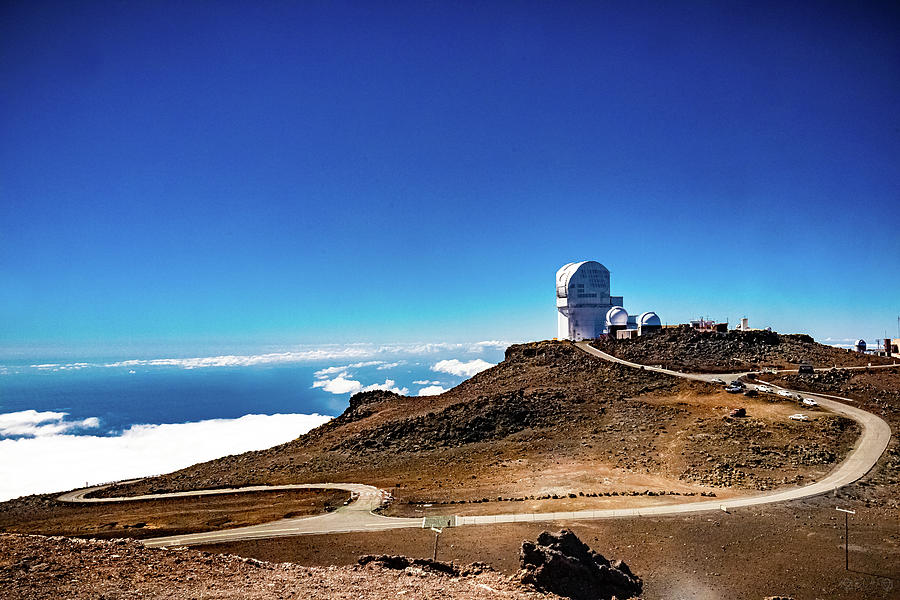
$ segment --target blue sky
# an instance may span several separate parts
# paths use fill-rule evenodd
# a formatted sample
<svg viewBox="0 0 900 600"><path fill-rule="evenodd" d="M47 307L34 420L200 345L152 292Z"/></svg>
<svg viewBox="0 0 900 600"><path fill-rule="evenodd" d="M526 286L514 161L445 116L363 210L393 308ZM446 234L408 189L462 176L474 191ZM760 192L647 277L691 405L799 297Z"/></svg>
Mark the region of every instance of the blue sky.
<svg viewBox="0 0 900 600"><path fill-rule="evenodd" d="M565 262L594 258L611 269L613 293L623 295L630 313L654 309L669 323L706 315L836 339L896 332L900 293L900 57L898 10L889 3L481 3L6 2L0 12L0 344L3 348L324 343L552 338L556 331L553 274Z"/></svg>

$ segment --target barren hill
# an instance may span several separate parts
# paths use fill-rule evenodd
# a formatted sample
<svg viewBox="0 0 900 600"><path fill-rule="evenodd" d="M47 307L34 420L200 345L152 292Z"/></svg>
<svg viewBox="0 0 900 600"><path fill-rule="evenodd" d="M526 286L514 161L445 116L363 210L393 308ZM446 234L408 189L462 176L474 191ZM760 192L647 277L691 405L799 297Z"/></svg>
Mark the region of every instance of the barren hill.
<svg viewBox="0 0 900 600"><path fill-rule="evenodd" d="M775 332L759 330L750 331L700 332L686 326L665 329L653 335L628 340L604 339L591 342L595 347L616 357L642 364L654 365L661 364L671 369L690 372L734 372L767 368L797 368L799 364L808 363L816 367L849 366L865 366L869 364L891 364L891 359L863 354L817 343L810 336L803 334L779 334Z"/></svg>
<svg viewBox="0 0 900 600"><path fill-rule="evenodd" d="M592 498L598 495L698 495L729 487L763 489L822 476L846 452L857 434L853 422L820 413L811 424L796 423L786 419L796 406L765 399L728 396L715 386L613 364L588 355L566 342L540 342L509 347L505 361L437 397L405 397L383 391L355 394L341 416L294 441L267 450L226 457L134 484L109 488L103 494L116 495L257 484L314 483L333 481L363 482L392 489L401 502L480 504L476 507L454 507L455 512L509 510L508 501L528 502L524 509L543 510L554 497ZM746 407L747 419L727 419L730 408Z"/></svg>

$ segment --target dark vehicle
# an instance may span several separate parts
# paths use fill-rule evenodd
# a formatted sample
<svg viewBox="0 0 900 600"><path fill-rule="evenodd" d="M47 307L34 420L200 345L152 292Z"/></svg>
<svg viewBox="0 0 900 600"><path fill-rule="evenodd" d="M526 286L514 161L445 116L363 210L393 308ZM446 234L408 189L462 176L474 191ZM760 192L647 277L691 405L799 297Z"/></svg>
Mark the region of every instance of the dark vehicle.
<svg viewBox="0 0 900 600"><path fill-rule="evenodd" d="M808 364L801 364L799 367L799 374L812 374L814 373L814 369L812 365Z"/></svg>
<svg viewBox="0 0 900 600"><path fill-rule="evenodd" d="M743 395L747 397L754 397L758 396L758 394L757 390L753 389L749 389L745 391L744 390Z"/></svg>
<svg viewBox="0 0 900 600"><path fill-rule="evenodd" d="M726 392L734 394L742 392L742 388L737 386L731 385L725 388Z"/></svg>

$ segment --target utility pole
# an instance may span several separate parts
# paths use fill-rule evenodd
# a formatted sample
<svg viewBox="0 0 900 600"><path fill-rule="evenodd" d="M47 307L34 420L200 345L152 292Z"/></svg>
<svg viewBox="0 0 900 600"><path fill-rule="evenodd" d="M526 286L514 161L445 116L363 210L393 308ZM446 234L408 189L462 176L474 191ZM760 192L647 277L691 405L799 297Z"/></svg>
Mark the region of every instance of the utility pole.
<svg viewBox="0 0 900 600"><path fill-rule="evenodd" d="M836 510L845 513L845 570L849 570L849 514L855 514L855 511L840 508L836 508Z"/></svg>

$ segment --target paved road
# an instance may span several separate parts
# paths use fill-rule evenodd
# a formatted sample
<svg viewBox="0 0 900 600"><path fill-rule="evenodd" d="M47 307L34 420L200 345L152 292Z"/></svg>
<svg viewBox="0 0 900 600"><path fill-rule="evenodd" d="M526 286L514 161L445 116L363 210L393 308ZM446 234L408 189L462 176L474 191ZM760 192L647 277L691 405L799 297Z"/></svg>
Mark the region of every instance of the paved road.
<svg viewBox="0 0 900 600"><path fill-rule="evenodd" d="M804 396L814 398L824 408L852 419L861 425L862 433L848 456L823 479L810 485L724 500L699 501L637 508L614 509L545 513L518 513L494 515L456 517L456 525L614 518L675 515L720 510L794 500L827 493L856 481L873 467L886 448L891 436L890 428L884 420L869 412L822 396L803 392ZM317 516L288 519L257 525L213 532L156 538L142 541L146 545L155 547L189 545L301 535L386 530L396 528L423 527L423 518L394 518L377 515L371 512L383 503L387 492L368 485L348 483L325 483L276 486L260 486L148 495L126 498L84 498L86 494L105 486L98 486L64 494L58 499L70 502L113 502L245 492L293 489L340 489L352 492L352 502L332 513ZM692 380L709 382L717 378L730 382L748 373L716 374L683 373L656 367L644 366L617 358L602 352L585 343L577 343L577 347L590 354L609 361Z"/></svg>
<svg viewBox="0 0 900 600"><path fill-rule="evenodd" d="M671 515L730 509L799 499L830 492L853 482L865 475L876 463L886 448L891 436L890 427L883 419L869 412L817 395L803 392L804 397L814 398L824 408L852 419L861 425L862 432L853 449L843 462L823 479L810 485L725 500L715 500L627 509L586 510L582 511L539 514L512 514L485 516L457 517L457 525L533 521L614 518ZM732 381L748 373L720 374L688 374L655 367L643 367L644 369L699 381L710 381L715 378ZM578 347L588 353L610 361L637 368L641 365L620 359L600 351L586 343L577 343ZM782 389L775 385L766 384L777 389Z"/></svg>

